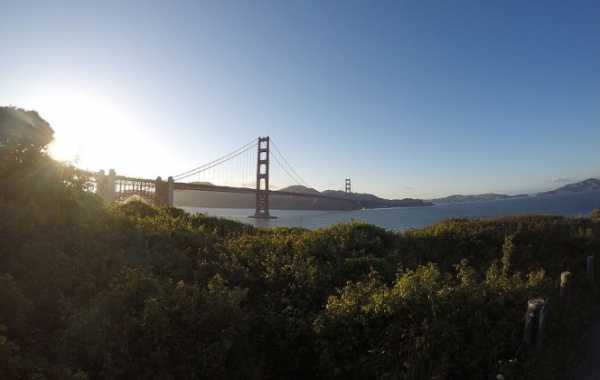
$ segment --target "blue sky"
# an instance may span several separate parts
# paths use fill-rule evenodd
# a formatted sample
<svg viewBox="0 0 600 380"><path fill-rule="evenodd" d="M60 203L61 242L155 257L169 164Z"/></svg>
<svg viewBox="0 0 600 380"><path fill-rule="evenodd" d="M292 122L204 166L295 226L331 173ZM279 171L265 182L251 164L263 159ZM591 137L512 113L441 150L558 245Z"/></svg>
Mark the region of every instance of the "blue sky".
<svg viewBox="0 0 600 380"><path fill-rule="evenodd" d="M430 198L456 194L537 192L600 175L600 3L596 1L548 1L269 1L25 1L1 3L0 105L13 105L38 111L56 130L56 153L92 170L115 168L119 174L152 178L179 174L225 155L261 136L270 136L290 164L305 181L318 190L343 188L344 178L352 178L353 191L371 193L388 198Z"/></svg>

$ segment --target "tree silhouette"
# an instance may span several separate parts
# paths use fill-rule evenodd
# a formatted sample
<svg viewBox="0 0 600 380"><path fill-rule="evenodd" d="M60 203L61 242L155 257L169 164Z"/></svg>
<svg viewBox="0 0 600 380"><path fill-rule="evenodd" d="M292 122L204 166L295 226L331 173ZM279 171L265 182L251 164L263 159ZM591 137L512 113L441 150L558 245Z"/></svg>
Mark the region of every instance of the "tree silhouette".
<svg viewBox="0 0 600 380"><path fill-rule="evenodd" d="M50 158L47 152L48 144L53 141L54 132L48 123L35 111L30 111L11 106L9 107L0 107L0 196L10 201L27 201L33 198L40 199L47 198L50 190L49 185L57 185L60 180L59 164Z"/></svg>
<svg viewBox="0 0 600 380"><path fill-rule="evenodd" d="M30 165L38 163L39 159L46 155L46 149L48 145L53 139L54 132L47 121L40 117L36 111L28 111L20 108L12 107L0 107L0 157L3 166L11 164L17 164Z"/></svg>

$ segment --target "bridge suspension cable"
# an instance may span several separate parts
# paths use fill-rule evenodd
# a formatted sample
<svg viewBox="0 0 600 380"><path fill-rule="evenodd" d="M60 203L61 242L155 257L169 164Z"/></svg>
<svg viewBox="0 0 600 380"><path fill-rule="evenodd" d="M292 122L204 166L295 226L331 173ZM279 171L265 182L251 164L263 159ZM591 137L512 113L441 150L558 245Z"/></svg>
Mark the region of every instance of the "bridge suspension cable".
<svg viewBox="0 0 600 380"><path fill-rule="evenodd" d="M287 161L281 153L275 144L271 137L270 141L276 151L277 155L272 155L272 158L275 159L285 173L298 184L304 185L308 188L312 187L305 181L302 178L293 168ZM278 156L286 163L285 167L282 163L278 158ZM288 168L294 173L292 174L286 169Z"/></svg>
<svg viewBox="0 0 600 380"><path fill-rule="evenodd" d="M238 156L248 151L256 148L256 141L254 140L240 148L218 159L201 166L178 175L174 176L173 177L175 181L180 181L185 178L193 176L197 174L215 167Z"/></svg>
<svg viewBox="0 0 600 380"><path fill-rule="evenodd" d="M176 182L205 183L221 186L256 188L257 170L257 159L259 151L259 147L255 140L218 159L173 177ZM271 163L269 170L269 190L280 190L291 186L300 185L310 188L312 187L296 172L283 155L272 139L269 139L271 148L269 152Z"/></svg>

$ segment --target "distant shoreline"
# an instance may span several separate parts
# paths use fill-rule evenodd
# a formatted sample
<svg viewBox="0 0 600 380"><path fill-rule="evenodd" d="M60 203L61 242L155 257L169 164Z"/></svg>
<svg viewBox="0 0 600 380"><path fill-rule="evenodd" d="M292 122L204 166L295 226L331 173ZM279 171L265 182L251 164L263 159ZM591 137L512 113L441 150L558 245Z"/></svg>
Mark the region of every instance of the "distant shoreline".
<svg viewBox="0 0 600 380"><path fill-rule="evenodd" d="M472 195L463 195L459 194L428 200L437 204L444 203L456 203L469 202L484 201L517 198L535 196L557 195L600 190L600 180L594 178L590 178L583 181L566 185L551 191L544 192L533 194L525 194L511 195L491 193Z"/></svg>
<svg viewBox="0 0 600 380"><path fill-rule="evenodd" d="M520 198L532 196L528 194L510 195L489 193L491 194L467 195L462 195L458 194L442 198L433 199L430 201L437 204L440 203L459 203L470 202L485 201L505 199Z"/></svg>

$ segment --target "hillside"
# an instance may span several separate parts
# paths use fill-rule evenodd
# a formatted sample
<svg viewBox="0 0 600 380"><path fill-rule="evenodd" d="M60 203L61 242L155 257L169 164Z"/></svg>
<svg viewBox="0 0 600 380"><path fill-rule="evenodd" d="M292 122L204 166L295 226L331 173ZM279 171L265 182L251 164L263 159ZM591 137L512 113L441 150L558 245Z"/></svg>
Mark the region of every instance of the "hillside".
<svg viewBox="0 0 600 380"><path fill-rule="evenodd" d="M600 179L590 178L583 181L577 183L571 184L566 185L554 190L537 194L539 196L550 195L565 194L581 192L588 191L593 191L600 190Z"/></svg>
<svg viewBox="0 0 600 380"><path fill-rule="evenodd" d="M420 199L407 198L390 200L381 198L371 194L359 193L352 193L352 199L358 200L360 207L368 209L377 208L411 207L428 206L434 205L430 202L427 202ZM328 190L321 193L325 195L342 197L346 194L342 191L334 191Z"/></svg>

